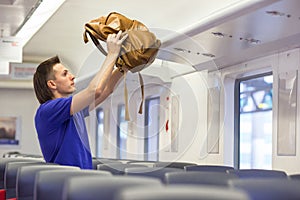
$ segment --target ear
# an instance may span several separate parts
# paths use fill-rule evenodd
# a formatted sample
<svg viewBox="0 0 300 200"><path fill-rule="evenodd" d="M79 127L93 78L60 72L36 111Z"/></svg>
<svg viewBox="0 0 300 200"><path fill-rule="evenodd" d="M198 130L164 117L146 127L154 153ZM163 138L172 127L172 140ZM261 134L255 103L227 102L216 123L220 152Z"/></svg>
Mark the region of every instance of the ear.
<svg viewBox="0 0 300 200"><path fill-rule="evenodd" d="M51 89L56 89L56 83L52 80L48 80L47 83L48 87Z"/></svg>

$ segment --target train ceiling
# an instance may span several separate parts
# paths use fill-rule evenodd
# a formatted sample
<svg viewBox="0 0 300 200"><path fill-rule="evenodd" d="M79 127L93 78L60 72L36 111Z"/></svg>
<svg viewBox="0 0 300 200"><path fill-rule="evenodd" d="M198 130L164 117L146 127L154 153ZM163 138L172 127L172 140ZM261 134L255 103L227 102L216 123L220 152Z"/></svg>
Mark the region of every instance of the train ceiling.
<svg viewBox="0 0 300 200"><path fill-rule="evenodd" d="M286 1L282 0L248 13L232 19L203 31L196 32L197 28L195 28L194 33L190 33L188 38L176 43L170 42L172 44L167 47L172 52L177 52L171 59L180 61L180 57L184 58L194 66L198 70L210 68L211 70L218 69L250 60L289 49L298 48L300 44L300 15L299 11L300 5L300 1L296 0L290 0ZM199 30L203 27L199 26Z"/></svg>
<svg viewBox="0 0 300 200"><path fill-rule="evenodd" d="M0 0L0 36L3 37L11 36L15 36L16 34L22 27L24 25L35 10L36 7L38 7L38 1L34 0Z"/></svg>
<svg viewBox="0 0 300 200"><path fill-rule="evenodd" d="M59 55L75 71L79 69L81 65L95 49L92 43L84 44L82 37L84 24L90 20L114 11L119 12L131 18L141 20L164 42L157 58L163 60L183 63L193 66L196 70L213 69L218 69L283 50L298 47L300 43L300 16L299 12L300 0L223 0L213 0L209 1L201 0L188 1L158 0L143 2L139 0L133 0L113 2L109 0L90 0L86 1L76 0L59 0L63 3L46 22L43 26L34 33L23 49L23 61L37 62L54 55ZM43 1L33 0L0 0L0 23L1 37L14 36Z"/></svg>

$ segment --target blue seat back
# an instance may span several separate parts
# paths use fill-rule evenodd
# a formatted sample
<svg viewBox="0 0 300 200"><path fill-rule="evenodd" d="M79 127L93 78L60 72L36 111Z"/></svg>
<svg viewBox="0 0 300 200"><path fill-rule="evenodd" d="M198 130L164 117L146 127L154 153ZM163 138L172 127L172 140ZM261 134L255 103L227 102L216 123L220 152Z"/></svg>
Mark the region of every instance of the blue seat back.
<svg viewBox="0 0 300 200"><path fill-rule="evenodd" d="M4 187L6 191L6 198L12 198L16 197L16 181L17 177L18 169L23 166L40 165L47 165L47 163L40 161L26 161L21 162L10 162L6 164L5 174L4 179Z"/></svg>
<svg viewBox="0 0 300 200"><path fill-rule="evenodd" d="M187 171L207 171L222 172L226 172L228 170L233 170L234 168L230 166L214 165L195 165L191 166L186 166L183 168Z"/></svg>
<svg viewBox="0 0 300 200"><path fill-rule="evenodd" d="M35 161L39 159L29 158L24 158L10 157L6 157L4 158L0 158L0 189L4 189L4 180L6 164L10 162L14 162L27 161Z"/></svg>
<svg viewBox="0 0 300 200"><path fill-rule="evenodd" d="M291 174L287 177L294 180L299 180L300 182L300 174Z"/></svg>
<svg viewBox="0 0 300 200"><path fill-rule="evenodd" d="M101 200L111 200L115 199L116 194L123 189L130 187L136 188L142 186L152 186L156 185L157 187L161 187L161 184L159 180L151 178L141 177L114 176L109 177L74 177L70 178L65 182L63 194L63 199L66 200L96 200L94 199Z"/></svg>
<svg viewBox="0 0 300 200"><path fill-rule="evenodd" d="M229 181L230 185L231 185L236 188L246 191L251 198L253 200L281 200L285 199L292 200L299 200L300 198L300 181L278 178L249 178L247 179L237 179Z"/></svg>
<svg viewBox="0 0 300 200"><path fill-rule="evenodd" d="M228 173L237 175L240 178L244 178L242 179L249 178L287 178L287 176L286 172L278 170L274 170L256 169L241 169L239 170L229 170L227 171Z"/></svg>
<svg viewBox="0 0 300 200"><path fill-rule="evenodd" d="M30 166L26 166L20 167L17 174L16 191L16 196L18 200L32 200L33 198L34 191L35 177L37 172L45 170L54 170L61 169L76 170L80 170L80 168L76 167L67 166L55 165L39 165L41 166L33 165Z"/></svg>
<svg viewBox="0 0 300 200"><path fill-rule="evenodd" d="M116 163L121 163L121 161L115 160L103 159L93 158L92 161L93 169L97 169L97 166L101 164Z"/></svg>
<svg viewBox="0 0 300 200"><path fill-rule="evenodd" d="M147 168L142 168L138 167L140 168L126 168L125 171L125 175L130 176L142 176L151 177L155 178L160 179L161 182L164 182L165 180L165 174L169 172L183 172L183 169L175 168L171 168L167 167L163 168L159 167Z"/></svg>
<svg viewBox="0 0 300 200"><path fill-rule="evenodd" d="M154 164L154 167L166 167L177 168L184 169L185 166L193 166L198 164L186 162L158 162Z"/></svg>
<svg viewBox="0 0 300 200"><path fill-rule="evenodd" d="M234 174L230 174L223 172L212 172L192 171L186 171L182 172L170 172L165 174L165 180L164 182L169 185L170 184L188 184L207 185L224 186L228 186L228 181L233 179L237 179L238 177Z"/></svg>
<svg viewBox="0 0 300 200"><path fill-rule="evenodd" d="M123 175L125 173L125 169L128 168L144 167L148 167L145 165L132 164L124 163L109 163L105 164L101 164L97 165L97 170L101 170L108 171L115 175Z"/></svg>
<svg viewBox="0 0 300 200"><path fill-rule="evenodd" d="M170 185L170 186L159 188L140 187L134 188L127 188L121 191L116 199L121 200L155 200L153 199L162 200L250 200L248 196L244 191L236 189L230 189L225 187L209 186L202 186L196 185L198 186L188 185Z"/></svg>
<svg viewBox="0 0 300 200"><path fill-rule="evenodd" d="M60 169L56 170L46 170L38 172L37 173L35 178L34 199L37 200L61 200L62 198L64 182L69 178L74 177L81 177L85 176L94 177L99 177L100 178L104 176L111 176L113 175L109 172L105 171L89 170L77 170Z"/></svg>

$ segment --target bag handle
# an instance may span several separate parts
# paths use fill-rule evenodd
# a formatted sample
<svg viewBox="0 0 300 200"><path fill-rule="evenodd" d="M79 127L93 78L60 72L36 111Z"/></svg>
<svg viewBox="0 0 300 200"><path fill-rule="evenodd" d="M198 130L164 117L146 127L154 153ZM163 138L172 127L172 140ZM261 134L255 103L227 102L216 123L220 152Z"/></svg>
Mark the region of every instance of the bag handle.
<svg viewBox="0 0 300 200"><path fill-rule="evenodd" d="M100 51L100 52L106 56L107 56L107 53L101 44L98 40L95 35L97 35L97 33L92 29L88 26L86 24L86 29L84 33L84 41L87 42L88 40L87 36L86 34L88 33L94 44Z"/></svg>

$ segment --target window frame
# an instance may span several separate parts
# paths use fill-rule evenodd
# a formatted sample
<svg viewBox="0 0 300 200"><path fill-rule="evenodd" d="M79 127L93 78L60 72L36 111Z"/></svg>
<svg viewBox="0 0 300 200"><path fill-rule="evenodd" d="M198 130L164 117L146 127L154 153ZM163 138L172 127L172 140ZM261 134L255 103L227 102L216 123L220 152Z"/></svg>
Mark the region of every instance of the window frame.
<svg viewBox="0 0 300 200"><path fill-rule="evenodd" d="M248 76L235 79L234 86L234 168L239 169L240 169L240 114L241 116L240 107L240 84L241 82L266 76L273 75L273 72L271 71L263 73ZM265 111L269 111L273 109L269 109L267 110L262 110Z"/></svg>

